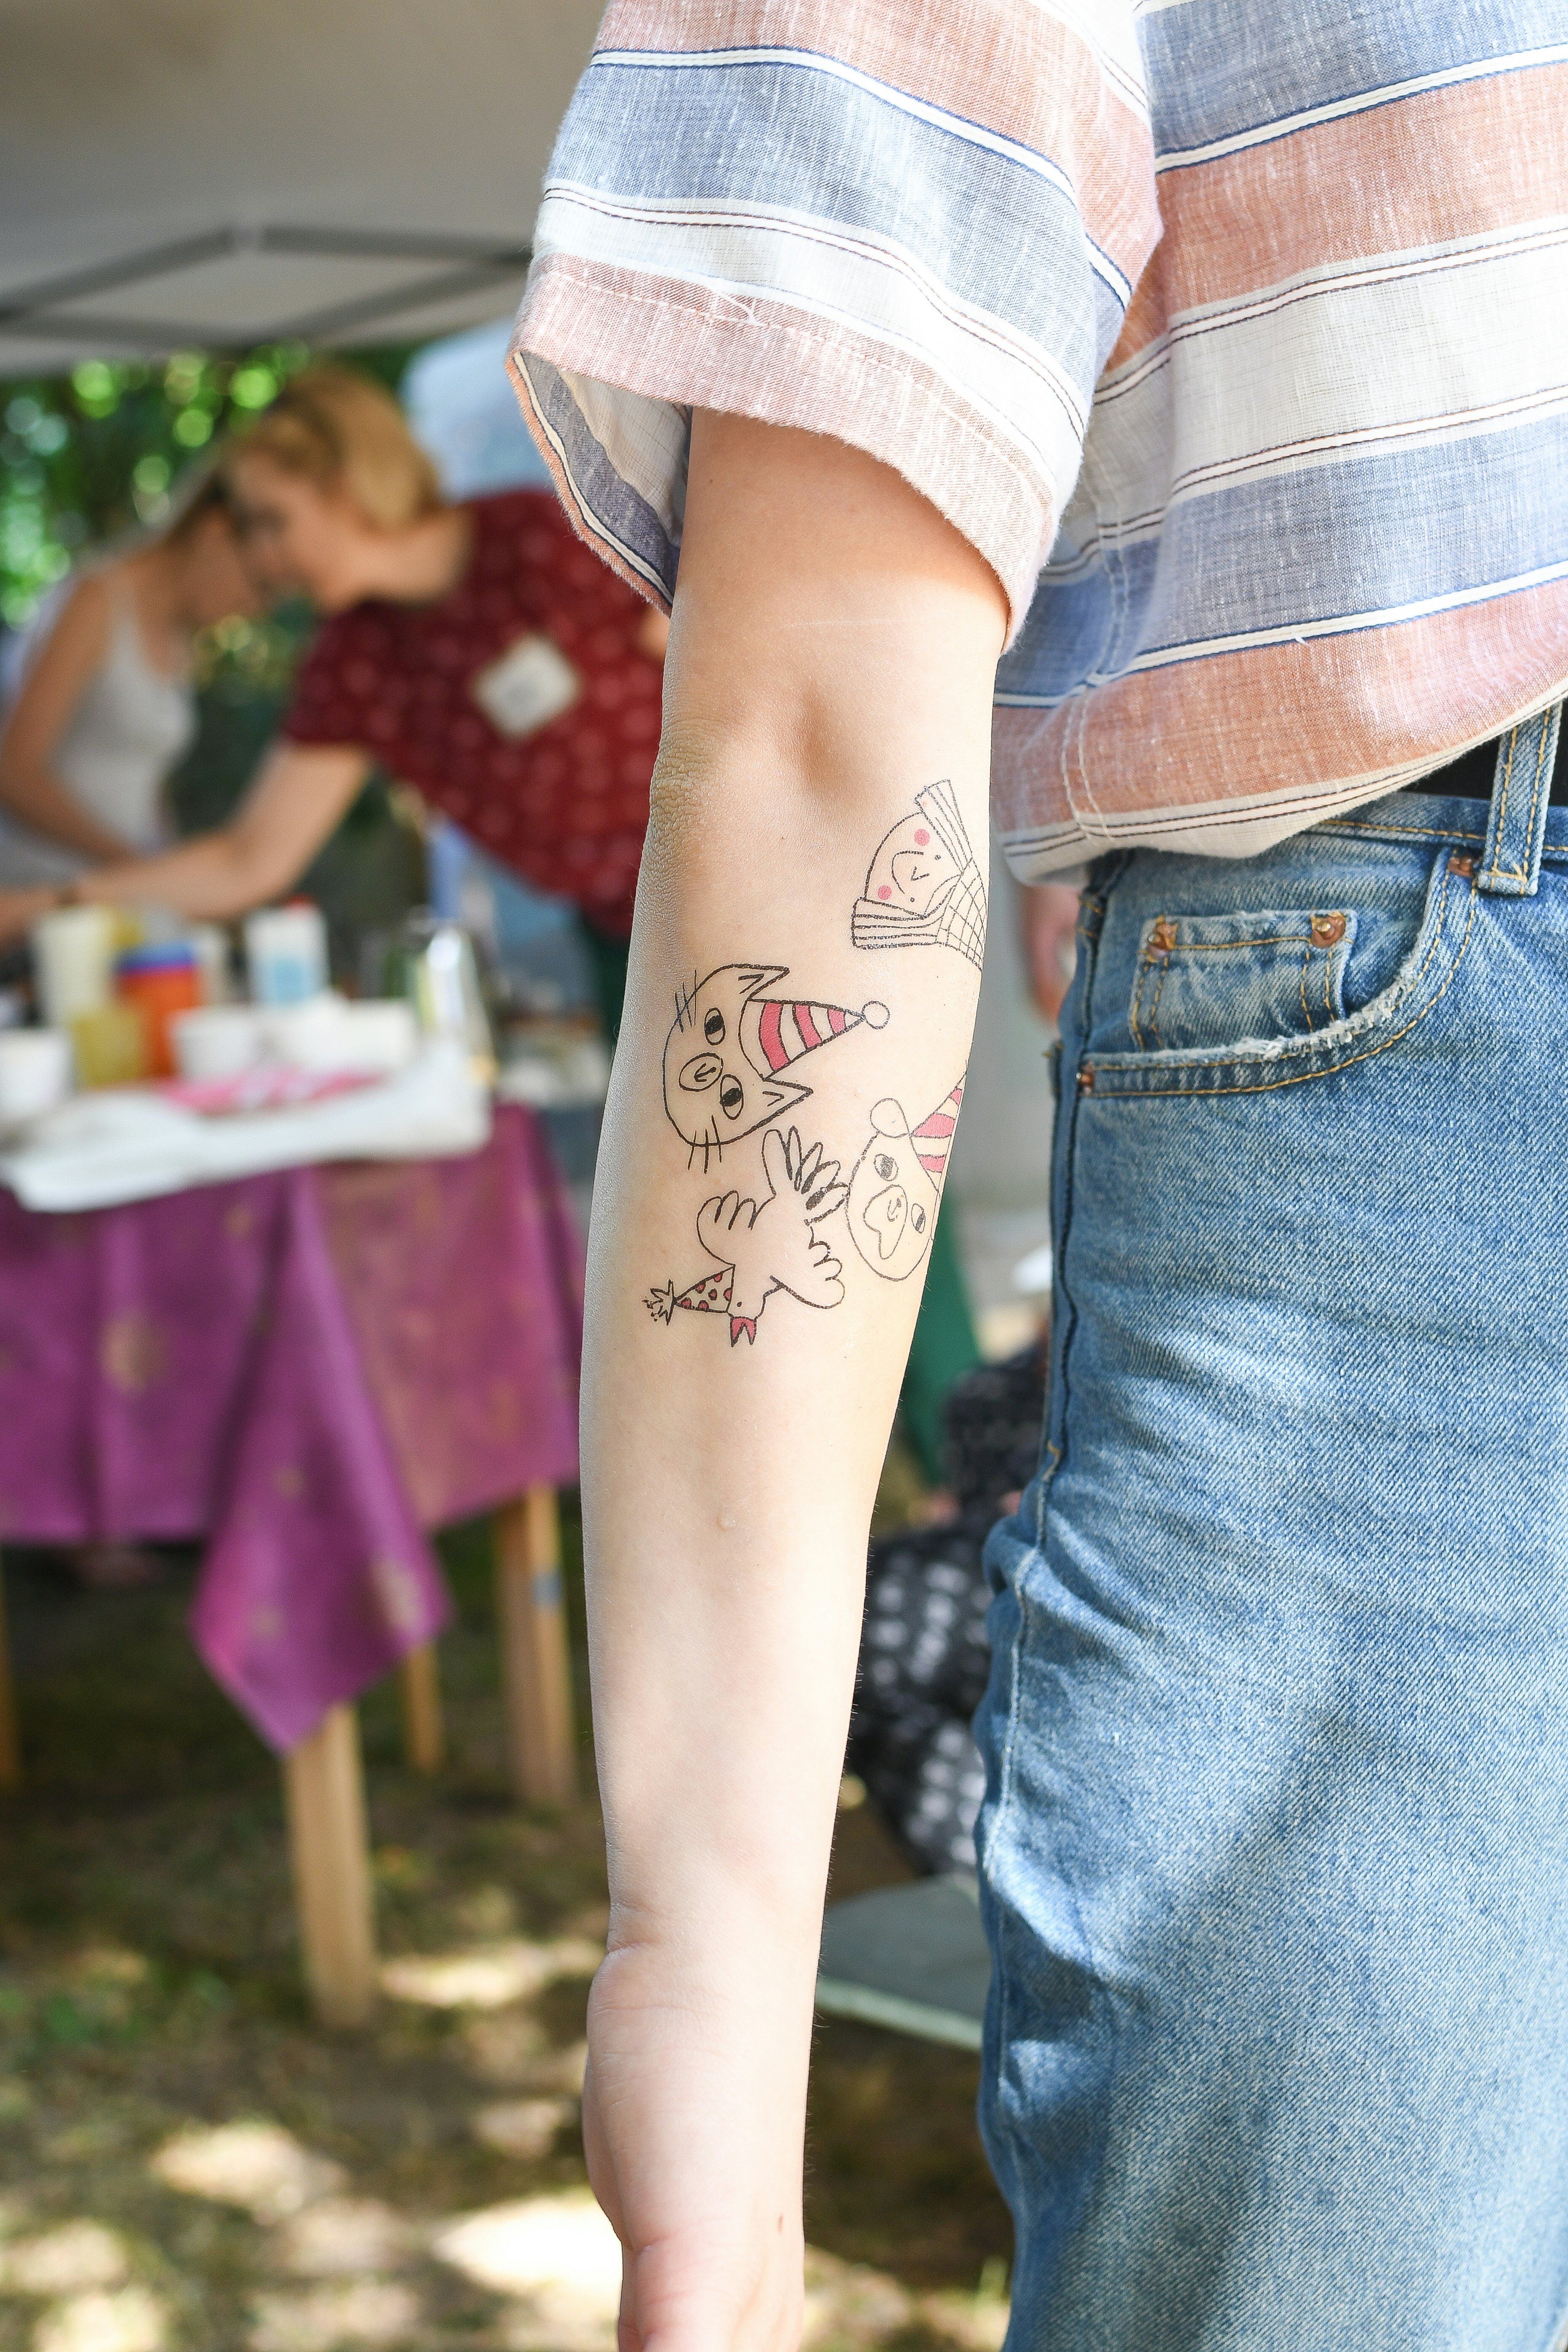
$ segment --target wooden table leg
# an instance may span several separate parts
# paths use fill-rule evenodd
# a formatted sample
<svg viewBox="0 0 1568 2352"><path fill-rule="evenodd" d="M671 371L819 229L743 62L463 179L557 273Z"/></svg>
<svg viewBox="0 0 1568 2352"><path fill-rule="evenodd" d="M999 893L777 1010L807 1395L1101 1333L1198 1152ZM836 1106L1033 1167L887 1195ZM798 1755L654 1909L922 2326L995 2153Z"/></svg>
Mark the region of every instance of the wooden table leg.
<svg viewBox="0 0 1568 2352"><path fill-rule="evenodd" d="M535 1485L495 1514L499 1612L502 1644L509 1745L514 1786L525 1804L558 1804L569 1801L577 1789L572 1694L561 1579L558 1513L554 1488Z"/></svg>
<svg viewBox="0 0 1568 2352"><path fill-rule="evenodd" d="M10 1664L5 1617L3 1572L0 1572L0 1789L15 1790L20 1787L22 1777L18 1717Z"/></svg>
<svg viewBox="0 0 1568 2352"><path fill-rule="evenodd" d="M371 1882L356 1713L349 1703L331 1707L313 1732L285 1755L283 1768L300 1930L306 1975L319 2020L330 2028L363 2025L374 2007L376 1987Z"/></svg>
<svg viewBox="0 0 1568 2352"><path fill-rule="evenodd" d="M405 1653L400 1664L399 1677L405 1759L411 1769L429 1775L438 1771L444 1759L444 1727L437 1652L434 1643L426 1643Z"/></svg>

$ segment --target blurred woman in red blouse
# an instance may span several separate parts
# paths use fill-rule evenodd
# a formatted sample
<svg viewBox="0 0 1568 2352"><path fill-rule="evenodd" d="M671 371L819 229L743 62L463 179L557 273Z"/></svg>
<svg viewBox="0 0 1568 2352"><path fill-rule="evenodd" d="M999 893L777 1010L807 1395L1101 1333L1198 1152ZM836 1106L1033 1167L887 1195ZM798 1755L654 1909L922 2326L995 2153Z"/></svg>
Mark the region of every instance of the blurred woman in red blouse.
<svg viewBox="0 0 1568 2352"><path fill-rule="evenodd" d="M668 624L582 545L548 490L521 489L448 505L394 399L371 379L325 365L295 377L225 462L255 575L274 593L304 593L327 618L302 666L280 736L230 824L162 855L97 868L63 888L0 894L0 929L13 934L63 901L157 902L193 918L227 918L283 894L346 812L374 766L409 784L537 887L569 898L610 959L628 936L660 721L661 665Z"/></svg>

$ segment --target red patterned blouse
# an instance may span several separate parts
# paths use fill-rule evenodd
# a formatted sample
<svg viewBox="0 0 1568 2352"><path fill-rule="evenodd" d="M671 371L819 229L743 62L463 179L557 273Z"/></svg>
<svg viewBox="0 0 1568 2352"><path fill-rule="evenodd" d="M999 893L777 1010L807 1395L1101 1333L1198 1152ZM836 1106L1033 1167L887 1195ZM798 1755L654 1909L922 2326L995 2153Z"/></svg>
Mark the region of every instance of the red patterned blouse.
<svg viewBox="0 0 1568 2352"><path fill-rule="evenodd" d="M637 645L648 611L644 600L582 544L549 490L515 490L470 501L475 531L468 568L456 589L422 607L372 599L326 621L302 664L282 732L299 744L356 746L470 833L483 847L539 887L568 897L604 931L627 936L660 722L661 666Z"/></svg>

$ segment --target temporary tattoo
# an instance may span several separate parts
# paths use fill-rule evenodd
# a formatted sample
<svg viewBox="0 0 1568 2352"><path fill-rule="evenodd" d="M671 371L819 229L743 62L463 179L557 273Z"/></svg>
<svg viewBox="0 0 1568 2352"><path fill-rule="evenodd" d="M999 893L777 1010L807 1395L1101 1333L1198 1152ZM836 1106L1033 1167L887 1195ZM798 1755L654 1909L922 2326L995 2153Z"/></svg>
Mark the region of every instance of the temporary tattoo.
<svg viewBox="0 0 1568 2352"><path fill-rule="evenodd" d="M762 1202L743 1199L734 1191L706 1202L697 1218L698 1239L721 1270L693 1282L678 1294L673 1282L648 1294L646 1303L656 1318L669 1324L677 1308L729 1315L731 1348L743 1333L754 1344L757 1321L769 1297L782 1289L807 1306L827 1309L844 1297L840 1264L815 1229L846 1202L847 1193L837 1161L825 1162L820 1143L805 1152L797 1130L772 1129L763 1138L763 1163L769 1192Z"/></svg>
<svg viewBox="0 0 1568 2352"><path fill-rule="evenodd" d="M856 1248L872 1270L889 1280L903 1280L921 1264L931 1241L951 1141L964 1089L962 1078L936 1110L911 1130L900 1105L889 1097L877 1103L871 1111L872 1138L851 1172L848 1190L848 1225Z"/></svg>
<svg viewBox="0 0 1568 2352"><path fill-rule="evenodd" d="M880 843L867 877L864 893L854 908L851 929L854 945L866 950L935 944L957 950L978 968L983 961L986 909L985 887L970 845L951 783L942 780L916 794L916 813L900 821Z"/></svg>
<svg viewBox="0 0 1568 2352"><path fill-rule="evenodd" d="M736 965L720 968L677 997L676 1016L664 1049L663 1085L667 1115L695 1157L700 1151L705 1171L711 1156L809 1097L813 1089L786 1074L805 1055L863 1024L879 1030L889 1021L888 1007L874 1001L857 1010L762 993L787 975L787 967Z"/></svg>

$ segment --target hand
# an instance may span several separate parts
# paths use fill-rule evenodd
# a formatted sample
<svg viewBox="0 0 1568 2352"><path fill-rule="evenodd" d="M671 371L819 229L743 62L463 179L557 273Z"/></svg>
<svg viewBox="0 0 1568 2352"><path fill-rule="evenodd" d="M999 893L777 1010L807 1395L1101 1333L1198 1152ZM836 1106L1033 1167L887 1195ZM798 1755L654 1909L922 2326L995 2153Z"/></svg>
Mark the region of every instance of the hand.
<svg viewBox="0 0 1568 2352"><path fill-rule="evenodd" d="M1039 1011L1053 1024L1058 1020L1074 970L1079 896L1077 890L1062 884L1047 883L1020 889L1020 924L1032 998Z"/></svg>
<svg viewBox="0 0 1568 2352"><path fill-rule="evenodd" d="M583 2127L590 2179L624 2249L618 2352L796 2352L803 2315L802 2124L810 1998L797 2037L763 2031L769 1999L754 1968L741 1970L746 1979L709 1993L690 1982L683 1959L647 1947L612 1948L595 1982L589 2011L590 2061L584 2088ZM758 1963L765 1980L774 1954Z"/></svg>
<svg viewBox="0 0 1568 2352"><path fill-rule="evenodd" d="M62 893L51 887L16 890L0 890L0 946L10 944L26 936L37 923L62 904Z"/></svg>

